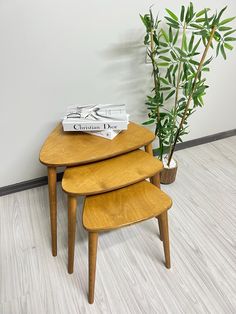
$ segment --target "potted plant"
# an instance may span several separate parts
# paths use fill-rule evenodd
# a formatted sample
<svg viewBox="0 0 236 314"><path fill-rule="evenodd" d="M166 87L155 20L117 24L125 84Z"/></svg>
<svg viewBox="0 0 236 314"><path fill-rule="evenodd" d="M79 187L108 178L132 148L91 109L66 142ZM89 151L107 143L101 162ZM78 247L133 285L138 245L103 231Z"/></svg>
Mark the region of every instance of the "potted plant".
<svg viewBox="0 0 236 314"><path fill-rule="evenodd" d="M188 133L188 119L195 111L197 107L203 107L207 87L205 73L210 71L209 66L213 59L211 55L213 50L216 57L220 54L226 59L226 51L233 49L232 42L236 40L232 35L235 31L229 24L236 17L222 18L227 7L225 7L218 13L211 14L209 8L205 8L198 12L195 11L192 2L186 7L182 5L179 16L166 8L165 24L161 26L161 21L153 16L151 8L148 14L140 15L142 21L146 30L144 41L152 66L153 84L152 92L147 98L146 104L149 111L148 120L143 123L145 125L155 124L155 133L159 140L159 148L155 150L159 158L163 161L164 169L161 175L161 182L167 184L173 182L175 179L177 168L177 163L173 158L173 154L177 143L182 141L183 136Z"/></svg>

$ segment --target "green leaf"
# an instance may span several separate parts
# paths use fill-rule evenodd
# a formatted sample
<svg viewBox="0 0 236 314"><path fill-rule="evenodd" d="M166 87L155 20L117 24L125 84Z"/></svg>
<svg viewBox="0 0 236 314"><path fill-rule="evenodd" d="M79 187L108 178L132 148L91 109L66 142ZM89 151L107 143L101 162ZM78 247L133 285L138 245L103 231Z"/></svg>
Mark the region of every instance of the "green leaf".
<svg viewBox="0 0 236 314"><path fill-rule="evenodd" d="M144 25L146 26L145 20L143 16L140 14L139 15Z"/></svg>
<svg viewBox="0 0 236 314"><path fill-rule="evenodd" d="M221 26L223 27L219 27L218 30L221 31L225 31L230 30L233 28L231 27Z"/></svg>
<svg viewBox="0 0 236 314"><path fill-rule="evenodd" d="M207 27L208 29L210 27L209 22L207 11L206 9L205 11L205 24Z"/></svg>
<svg viewBox="0 0 236 314"><path fill-rule="evenodd" d="M178 39L179 34L179 30L177 30L173 41L173 45L175 45Z"/></svg>
<svg viewBox="0 0 236 314"><path fill-rule="evenodd" d="M149 41L149 34L146 34L144 40L144 44L147 45Z"/></svg>
<svg viewBox="0 0 236 314"><path fill-rule="evenodd" d="M166 9L166 11L171 17L173 19L176 21L178 21L178 17L171 11L168 9Z"/></svg>
<svg viewBox="0 0 236 314"><path fill-rule="evenodd" d="M165 62L161 63L156 64L161 67L165 67L170 65L169 64L168 62Z"/></svg>
<svg viewBox="0 0 236 314"><path fill-rule="evenodd" d="M187 63L183 63L185 64L183 66L185 79L187 79L187 78L189 71L189 67Z"/></svg>
<svg viewBox="0 0 236 314"><path fill-rule="evenodd" d="M205 22L205 18L199 18L195 20L195 22L200 23Z"/></svg>
<svg viewBox="0 0 236 314"><path fill-rule="evenodd" d="M228 18L219 23L219 27L220 26L224 25L234 20L236 17L230 17L232 18Z"/></svg>
<svg viewBox="0 0 236 314"><path fill-rule="evenodd" d="M178 47L174 48L179 52L180 56L186 58L187 56L187 54L179 48Z"/></svg>
<svg viewBox="0 0 236 314"><path fill-rule="evenodd" d="M167 100L172 97L175 93L175 90L172 90L165 99L166 100Z"/></svg>
<svg viewBox="0 0 236 314"><path fill-rule="evenodd" d="M165 29L161 29L161 32L167 43L169 43L169 39L167 33L163 30Z"/></svg>
<svg viewBox="0 0 236 314"><path fill-rule="evenodd" d="M163 42L159 42L159 45L163 47L168 47L168 44Z"/></svg>
<svg viewBox="0 0 236 314"><path fill-rule="evenodd" d="M222 55L225 60L226 60L226 55L223 43L220 48L221 52Z"/></svg>
<svg viewBox="0 0 236 314"><path fill-rule="evenodd" d="M215 23L217 26L219 22L222 15L227 8L227 6L225 6L220 12L215 21Z"/></svg>
<svg viewBox="0 0 236 314"><path fill-rule="evenodd" d="M173 88L171 87L162 87L158 90L163 91L167 91Z"/></svg>
<svg viewBox="0 0 236 314"><path fill-rule="evenodd" d="M173 19L166 16L165 15L165 19L170 22L170 23L174 25L179 26L179 23L174 20Z"/></svg>
<svg viewBox="0 0 236 314"><path fill-rule="evenodd" d="M176 73L178 68L178 64L175 65L172 75L173 74L174 77Z"/></svg>
<svg viewBox="0 0 236 314"><path fill-rule="evenodd" d="M153 119L151 119L147 121L142 123L144 125L149 125L154 123L156 121Z"/></svg>
<svg viewBox="0 0 236 314"><path fill-rule="evenodd" d="M211 68L206 67L202 68L202 71L205 72L209 72L211 70L209 69Z"/></svg>
<svg viewBox="0 0 236 314"><path fill-rule="evenodd" d="M189 12L190 18L190 20L193 18L194 14L193 4L194 3L190 2L190 7L188 8L190 8Z"/></svg>
<svg viewBox="0 0 236 314"><path fill-rule="evenodd" d="M157 28L158 26L161 21L159 20L158 19L159 16L157 14L155 21L154 28L158 29Z"/></svg>
<svg viewBox="0 0 236 314"><path fill-rule="evenodd" d="M194 60L190 59L189 62L194 65L198 66L199 64L200 63Z"/></svg>
<svg viewBox="0 0 236 314"><path fill-rule="evenodd" d="M169 27L169 40L171 44L173 40L173 34L172 29L173 28Z"/></svg>
<svg viewBox="0 0 236 314"><path fill-rule="evenodd" d="M194 47L191 54L192 55L195 53L199 46L201 42L201 39L199 39L199 40Z"/></svg>
<svg viewBox="0 0 236 314"><path fill-rule="evenodd" d="M182 23L184 19L185 10L185 7L182 5L181 10L181 12L180 19Z"/></svg>
<svg viewBox="0 0 236 314"><path fill-rule="evenodd" d="M201 86L195 91L194 96L195 97L197 97L204 92L206 87L205 86Z"/></svg>
<svg viewBox="0 0 236 314"><path fill-rule="evenodd" d="M223 39L225 40L223 41L236 41L236 38L232 37L228 37Z"/></svg>
<svg viewBox="0 0 236 314"><path fill-rule="evenodd" d="M204 15L206 10L209 11L210 9L211 8L207 8L202 10L196 14L196 17L200 17L200 16Z"/></svg>
<svg viewBox="0 0 236 314"><path fill-rule="evenodd" d="M171 59L168 57L164 56L160 56L159 58L165 61L171 62Z"/></svg>
<svg viewBox="0 0 236 314"><path fill-rule="evenodd" d="M161 82L167 85L169 85L169 83L166 79L159 77L161 78L159 78Z"/></svg>
<svg viewBox="0 0 236 314"><path fill-rule="evenodd" d="M231 45L227 43L224 43L224 47L228 49L229 50L233 50L234 47Z"/></svg>
<svg viewBox="0 0 236 314"><path fill-rule="evenodd" d="M183 33L183 48L186 52L187 50L187 38L186 33Z"/></svg>
<svg viewBox="0 0 236 314"><path fill-rule="evenodd" d="M185 18L185 22L188 24L190 20L190 10L188 6Z"/></svg>
<svg viewBox="0 0 236 314"><path fill-rule="evenodd" d="M148 31L150 31L151 25L151 23L149 15L147 15L147 14L143 16L140 14L140 17L143 23L147 30Z"/></svg>
<svg viewBox="0 0 236 314"><path fill-rule="evenodd" d="M155 33L154 31L153 38L154 42L157 46L158 49L159 47L159 41L156 34Z"/></svg>
<svg viewBox="0 0 236 314"><path fill-rule="evenodd" d="M227 31L224 35L224 37L226 37L230 35L236 31L236 29L232 30L228 32Z"/></svg>
<svg viewBox="0 0 236 314"><path fill-rule="evenodd" d="M210 63L213 59L213 57L211 57L203 63L203 67L204 67L209 64L210 64Z"/></svg>
<svg viewBox="0 0 236 314"><path fill-rule="evenodd" d="M170 23L167 23L167 25L168 25L175 29L179 29L179 24L175 25L177 24Z"/></svg>
<svg viewBox="0 0 236 314"><path fill-rule="evenodd" d="M150 6L149 11L150 18L152 25L153 28L154 26L154 20L151 8Z"/></svg>
<svg viewBox="0 0 236 314"><path fill-rule="evenodd" d="M192 34L189 44L188 50L191 52L192 50L195 37L194 34Z"/></svg>
<svg viewBox="0 0 236 314"><path fill-rule="evenodd" d="M198 31L193 33L194 34L203 36L207 36L208 34L207 30L203 29L205 30Z"/></svg>
<svg viewBox="0 0 236 314"><path fill-rule="evenodd" d="M190 26L194 28L202 30L203 28L204 27L195 23L191 23Z"/></svg>
<svg viewBox="0 0 236 314"><path fill-rule="evenodd" d="M172 57L176 62L177 58L174 52L172 51L170 51L170 53Z"/></svg>
<svg viewBox="0 0 236 314"><path fill-rule="evenodd" d="M167 49L166 49L158 51L158 54L164 54L168 52L169 52L169 48Z"/></svg>
<svg viewBox="0 0 236 314"><path fill-rule="evenodd" d="M215 31L214 38L216 41L220 41L221 40L221 36L219 32Z"/></svg>
<svg viewBox="0 0 236 314"><path fill-rule="evenodd" d="M171 65L168 69L166 74L166 78L167 77L170 84L172 84L171 71L173 67L173 65Z"/></svg>
<svg viewBox="0 0 236 314"><path fill-rule="evenodd" d="M192 66L190 63L188 65L191 72L194 74L196 73L196 71Z"/></svg>

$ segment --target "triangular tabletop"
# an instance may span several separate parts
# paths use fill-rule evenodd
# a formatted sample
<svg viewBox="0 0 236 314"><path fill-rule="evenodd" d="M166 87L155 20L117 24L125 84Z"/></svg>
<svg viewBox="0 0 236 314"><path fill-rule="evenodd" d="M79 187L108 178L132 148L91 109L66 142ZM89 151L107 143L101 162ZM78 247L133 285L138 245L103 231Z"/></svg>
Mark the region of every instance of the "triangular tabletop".
<svg viewBox="0 0 236 314"><path fill-rule="evenodd" d="M130 122L127 130L123 131L112 140L110 140L84 133L78 132L64 132L61 123L53 130L44 143L40 153L40 161L47 166L69 166L89 163L105 159L126 153L132 151L149 144L154 140L155 136L153 133L144 127L131 122Z"/></svg>

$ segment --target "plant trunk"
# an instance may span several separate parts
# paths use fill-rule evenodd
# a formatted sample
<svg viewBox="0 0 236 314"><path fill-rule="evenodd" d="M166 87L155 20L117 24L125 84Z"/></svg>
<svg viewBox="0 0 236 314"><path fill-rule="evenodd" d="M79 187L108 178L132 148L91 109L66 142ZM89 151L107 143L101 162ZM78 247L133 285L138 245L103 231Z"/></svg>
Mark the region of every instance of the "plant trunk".
<svg viewBox="0 0 236 314"><path fill-rule="evenodd" d="M150 35L150 42L151 54L151 58L153 70L154 86L155 90L155 94L156 96L159 91L159 81L157 80L156 73L157 72L156 69L154 55L155 51L154 44L153 34L153 30L152 28ZM157 134L155 135L158 135L160 151L161 152L160 157L161 161L162 160L163 150L163 145L161 135L161 131L159 127ZM158 122L160 122L160 112L158 106L157 107L157 114Z"/></svg>

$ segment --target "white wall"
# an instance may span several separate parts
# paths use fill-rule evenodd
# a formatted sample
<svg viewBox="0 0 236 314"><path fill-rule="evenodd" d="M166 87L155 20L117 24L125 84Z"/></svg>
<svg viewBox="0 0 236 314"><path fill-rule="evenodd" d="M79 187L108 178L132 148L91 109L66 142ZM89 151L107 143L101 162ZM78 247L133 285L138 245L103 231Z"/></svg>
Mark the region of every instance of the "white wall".
<svg viewBox="0 0 236 314"><path fill-rule="evenodd" d="M149 78L150 66L144 64L144 49L142 45L144 30L139 18L139 13L146 13L152 1L137 0L133 1L89 0L84 1L74 0L43 0L39 1L25 0L1 0L0 5L0 117L1 165L0 186L3 186L46 175L45 167L38 162L39 149L47 135L61 117L66 106L73 103L108 102L117 103L126 102L133 121L142 122L145 118L144 98L149 90ZM206 100L206 107L195 114L191 124L191 133L185 138L188 140L235 128L236 108L235 104L235 52L232 52L226 63L220 58L215 61L208 82L210 86ZM176 10L182 3L189 2L168 0L156 2L161 12L165 6ZM203 5L220 8L226 5L224 1L205 0ZM229 1L228 16L236 15L236 1Z"/></svg>

